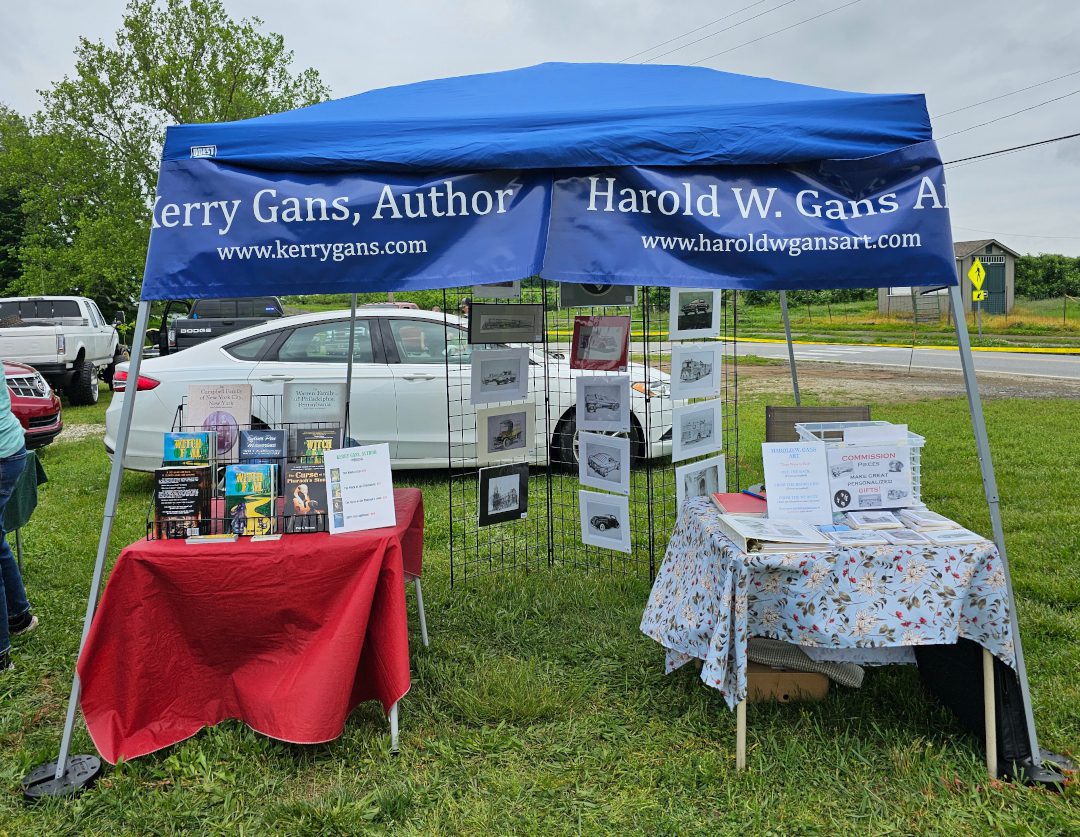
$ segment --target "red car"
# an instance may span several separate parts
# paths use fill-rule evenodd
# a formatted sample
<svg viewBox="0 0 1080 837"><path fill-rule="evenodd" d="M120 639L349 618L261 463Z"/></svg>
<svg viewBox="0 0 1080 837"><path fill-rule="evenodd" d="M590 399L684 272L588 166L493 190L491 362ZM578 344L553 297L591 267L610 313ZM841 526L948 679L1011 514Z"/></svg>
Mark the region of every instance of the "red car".
<svg viewBox="0 0 1080 837"><path fill-rule="evenodd" d="M45 446L52 442L63 429L60 400L42 376L33 368L21 363L4 361L4 369L13 412L24 428L26 447L31 449Z"/></svg>

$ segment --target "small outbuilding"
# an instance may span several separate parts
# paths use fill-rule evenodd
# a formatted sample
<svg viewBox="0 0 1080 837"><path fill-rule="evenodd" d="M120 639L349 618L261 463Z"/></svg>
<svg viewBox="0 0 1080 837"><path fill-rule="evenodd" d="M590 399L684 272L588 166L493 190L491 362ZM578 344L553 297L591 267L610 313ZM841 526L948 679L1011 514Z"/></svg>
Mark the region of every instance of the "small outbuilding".
<svg viewBox="0 0 1080 837"><path fill-rule="evenodd" d="M977 305L971 300L973 287L967 275L977 257L982 264L986 273L982 289L988 292L982 306L984 312L990 314L1005 314L1013 310L1015 291L1015 264L1019 254L995 239L954 242L954 254L965 306L973 311ZM947 288L901 286L878 289L878 312L908 316L914 307L917 320L932 320L945 315L948 305Z"/></svg>

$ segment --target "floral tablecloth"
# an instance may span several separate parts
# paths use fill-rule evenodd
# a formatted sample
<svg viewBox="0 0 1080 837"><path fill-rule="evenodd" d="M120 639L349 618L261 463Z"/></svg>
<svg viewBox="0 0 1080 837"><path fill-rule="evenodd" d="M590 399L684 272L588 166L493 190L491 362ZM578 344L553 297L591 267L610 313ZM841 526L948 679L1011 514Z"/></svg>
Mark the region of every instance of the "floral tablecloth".
<svg viewBox="0 0 1080 837"><path fill-rule="evenodd" d="M666 671L671 672L692 659L703 660L701 680L720 691L731 708L746 697L747 637L764 636L808 646L839 648L873 648L955 643L960 636L982 644L1004 663L1016 668L1005 576L995 545L988 541L960 546L905 546L849 547L814 552L767 555L743 553L720 532L717 510L709 498L696 498L686 503L654 583L640 629L666 649Z"/></svg>

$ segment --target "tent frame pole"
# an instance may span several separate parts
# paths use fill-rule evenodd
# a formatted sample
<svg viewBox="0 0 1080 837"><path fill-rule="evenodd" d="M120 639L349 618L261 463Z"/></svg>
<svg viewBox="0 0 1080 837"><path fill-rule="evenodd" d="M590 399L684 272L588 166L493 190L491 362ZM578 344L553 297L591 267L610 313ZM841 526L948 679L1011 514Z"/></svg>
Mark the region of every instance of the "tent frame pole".
<svg viewBox="0 0 1080 837"><path fill-rule="evenodd" d="M795 405L796 406L801 406L801 398L797 374L796 362L793 348L792 335L790 320L787 301L786 291L782 290L779 293L780 304L786 339Z"/></svg>
<svg viewBox="0 0 1080 837"><path fill-rule="evenodd" d="M103 522L87 603L76 666L86 643L98 601L104 566L119 499L123 473L123 467L138 388L138 380L149 317L150 301L140 300L136 319L135 330L121 413L105 502ZM55 780L61 780L66 772L70 747L81 690L81 684L76 667L71 689L55 773Z"/></svg>
<svg viewBox="0 0 1080 837"><path fill-rule="evenodd" d="M349 346L346 376L345 409L345 426L343 436L339 443L344 447L350 443L344 436L351 436L350 415L351 392L353 375L355 336L357 303L357 294L352 292L351 296Z"/></svg>
<svg viewBox="0 0 1080 837"><path fill-rule="evenodd" d="M1010 626L1013 637L1017 673L1023 702L1026 727L1033 765L1039 766L1042 759L1038 743L1031 698L1019 627L1016 599L1006 552L1004 532L999 503L999 496L973 360L960 286L956 284L950 287L949 292L959 346L959 351L984 489L990 515L993 535L1007 584L1010 610Z"/></svg>

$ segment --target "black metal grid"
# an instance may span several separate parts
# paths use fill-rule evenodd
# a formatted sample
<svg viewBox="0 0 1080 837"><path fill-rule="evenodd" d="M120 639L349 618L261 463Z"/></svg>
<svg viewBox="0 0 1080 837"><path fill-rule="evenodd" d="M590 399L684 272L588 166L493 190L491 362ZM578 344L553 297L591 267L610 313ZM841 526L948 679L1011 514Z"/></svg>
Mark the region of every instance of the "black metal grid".
<svg viewBox="0 0 1080 837"><path fill-rule="evenodd" d="M513 461L530 464L529 518L487 527L478 527L479 467L475 461L476 408L468 402L470 363L460 355L447 354L448 455L451 568L451 584L499 571L532 571L558 563L616 574L653 578L662 558L677 518L675 473L669 452L673 401L664 391L672 347L667 338L668 294L665 289L639 287L637 305L561 309L558 305L558 284L539 279L525 284L519 300L491 300L473 296L469 287L444 291L443 311L457 313L466 299L502 304L543 303L547 326L543 343L533 345L534 363L530 368L530 400L534 405L537 445ZM628 554L581 543L578 472L575 455L574 387L570 374L570 346L575 316L631 316L630 378L642 390L632 398L631 467L629 502L632 552ZM726 468L728 485L737 484L738 450L737 359L732 308L735 293L722 294L721 318L723 347L722 390L724 425L723 455L735 466ZM447 324L448 345L452 338Z"/></svg>

